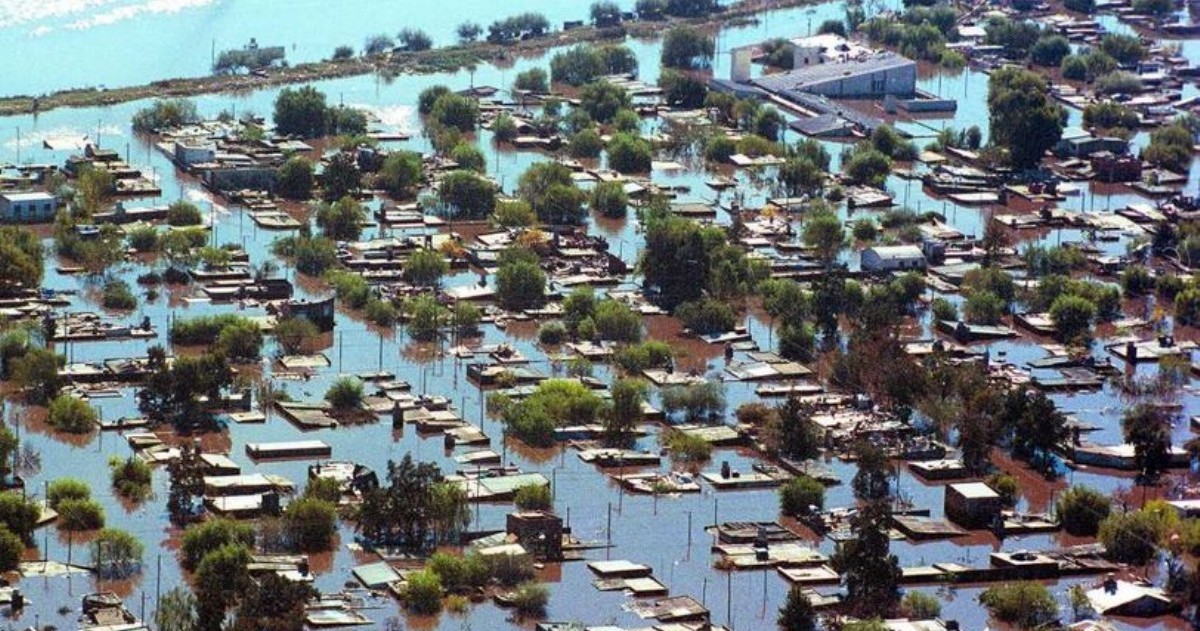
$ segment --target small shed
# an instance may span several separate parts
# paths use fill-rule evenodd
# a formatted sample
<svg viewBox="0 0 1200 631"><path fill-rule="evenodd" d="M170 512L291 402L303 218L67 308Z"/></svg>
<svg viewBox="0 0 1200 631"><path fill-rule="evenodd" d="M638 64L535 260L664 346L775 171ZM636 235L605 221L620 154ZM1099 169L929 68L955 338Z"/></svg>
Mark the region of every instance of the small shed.
<svg viewBox="0 0 1200 631"><path fill-rule="evenodd" d="M988 528L999 517L1002 507L1000 495L989 486L981 482L970 482L968 483L952 484L946 487L944 499L944 511L947 518L966 528Z"/></svg>
<svg viewBox="0 0 1200 631"><path fill-rule="evenodd" d="M865 249L861 256L861 267L863 271L872 272L885 272L924 269L926 265L926 260L921 248L915 245L899 245L897 246L877 246Z"/></svg>

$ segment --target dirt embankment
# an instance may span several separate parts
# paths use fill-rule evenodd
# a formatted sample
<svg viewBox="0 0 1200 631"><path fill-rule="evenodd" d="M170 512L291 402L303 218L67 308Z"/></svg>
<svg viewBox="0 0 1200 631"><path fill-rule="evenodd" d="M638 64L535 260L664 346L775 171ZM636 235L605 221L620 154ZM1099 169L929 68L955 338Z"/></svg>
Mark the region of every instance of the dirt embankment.
<svg viewBox="0 0 1200 631"><path fill-rule="evenodd" d="M504 44L478 42L378 58L312 62L272 69L249 75L218 75L160 80L148 84L111 89L70 89L39 96L21 95L0 98L0 116L34 113L62 107L88 107L109 105L148 98L182 97L225 92L244 92L279 86L368 74L376 71L391 74L412 74L455 71L473 64L510 62L512 58L536 55L554 47L626 37L658 37L665 27L677 24L689 24L702 28L717 28L751 18L761 13L811 4L814 0L743 0L730 6L721 14L701 19L673 19L663 22L631 22L619 27L601 29L588 26L549 34L543 37Z"/></svg>

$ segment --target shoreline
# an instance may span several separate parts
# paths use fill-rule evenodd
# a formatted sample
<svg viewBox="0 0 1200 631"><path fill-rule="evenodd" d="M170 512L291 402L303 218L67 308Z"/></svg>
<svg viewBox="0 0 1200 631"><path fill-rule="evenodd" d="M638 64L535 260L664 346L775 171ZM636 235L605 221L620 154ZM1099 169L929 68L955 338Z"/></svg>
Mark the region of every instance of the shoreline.
<svg viewBox="0 0 1200 631"><path fill-rule="evenodd" d="M251 91L275 87L357 76L378 72L395 75L455 72L469 65L502 62L515 57L544 53L554 48L629 37L659 37L664 29L673 26L688 25L703 29L720 28L733 21L751 18L763 13L816 4L815 0L739 0L720 13L704 18L670 18L660 21L632 21L617 27L599 28L589 25L566 31L555 31L537 38L498 45L485 41L453 45L419 52L395 54L389 60L381 57L334 61L326 60L302 63L294 66L264 69L263 74L209 75L199 77L164 79L145 84L103 90L96 88L66 89L39 96L19 95L0 97L0 116L35 114L61 108L101 107L150 98L174 98L230 92Z"/></svg>

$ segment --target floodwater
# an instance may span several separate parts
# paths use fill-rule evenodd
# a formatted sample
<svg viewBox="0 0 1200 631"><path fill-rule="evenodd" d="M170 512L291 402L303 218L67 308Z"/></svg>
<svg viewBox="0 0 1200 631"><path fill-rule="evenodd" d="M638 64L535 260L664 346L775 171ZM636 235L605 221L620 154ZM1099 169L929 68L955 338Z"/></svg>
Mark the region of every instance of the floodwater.
<svg viewBox="0 0 1200 631"><path fill-rule="evenodd" d="M775 520L779 515L774 491L712 492L678 498L626 496L595 469L563 451L531 452L500 443L500 425L484 414L481 392L466 381L463 364L443 355L444 347L415 344L401 331L383 333L354 314L338 312L336 333L323 339L332 365L309 381L277 381L298 400L317 400L337 374L386 370L413 384L415 391L449 396L470 421L479 423L509 460L555 480L555 506L580 540L612 543L612 549L591 552L590 558L626 559L650 565L673 594L690 594L710 606L714 621L742 629L770 629L788 586L775 572L722 573L714 569L703 527L717 520ZM374 9L413 16L407 2L381 8L362 1L338 3L344 19L314 21L326 15L316 2L301 0L281 25L256 2L147 2L140 7L178 7L175 12L140 11L114 23L69 30L70 19L48 12L60 3L36 4L37 20L17 20L11 6L35 8L35 3L0 3L0 32L21 34L21 51L55 50L63 68L25 69L52 56L7 52L0 59L6 93L83 83L133 83L168 75L204 73L211 38L233 45L255 35L263 43L298 41L295 59L316 58L342 42L358 43L367 34L356 30L369 6L371 24L386 23ZM41 455L42 469L29 477L28 493L40 495L45 482L68 475L89 480L107 511L109 525L136 533L147 545L144 574L130 582L99 584L89 577L33 579L20 582L32 603L12 625L72 625L77 611L58 613L63 604L77 607L77 597L100 588L118 590L134 612L152 616L157 593L186 581L173 555L179 540L163 509L168 486L165 471L154 473L155 497L139 506L122 504L107 487L106 459L131 453L118 433L67 438L50 433L37 413L10 407L9 420ZM195 199L213 219L216 243L243 243L255 264L263 261L276 234L257 229L246 214L208 196L195 181L177 176L168 160L129 129L129 118L145 101L100 108L55 111L0 120L0 162L62 162L71 152L46 149L43 139L96 139L158 176L165 199L133 202L149 204L180 198ZM332 445L334 458L358 461L379 470L406 454L455 470L441 440L393 430L387 422L305 434L277 416L262 425L232 426L227 434L206 438L212 448L226 450L245 470L282 475L302 485L307 462L252 463L243 452L247 442L318 438ZM333 100L373 110L386 127L415 133L405 148L428 151L414 108L419 90L439 82L458 90L473 85L507 86L521 69L546 65L546 58L529 58L503 68L487 66L451 75L350 78L314 84ZM637 627L647 625L626 610L627 596L595 590L584 564L576 563L546 572L552 587L547 619ZM926 543L893 542L892 549L904 566L946 561L983 564L992 551L1046 548L1073 542L1052 534L996 541L990 534ZM187 299L186 289L140 305L125 321L148 317L160 330L159 340L69 344L58 348L76 362L142 354L151 343L164 342L168 320L231 309ZM721 32L719 51L771 37L802 35L825 19L842 17L842 5L834 3L764 15L756 25ZM958 113L945 125L987 127L986 76L972 71L944 75L928 71L921 78L921 88L959 99ZM508 628L507 612L487 603L473 605L468 614L408 619L389 598L365 613L379 623L395 616L420 629ZM1102 428L1092 439L1100 443L1117 442L1123 400L1108 386L1102 392L1054 396L1064 410ZM1025 473L1021 507L1045 511L1066 484L1086 484L1112 492L1131 486L1131 480L1078 470L1053 486ZM937 209L966 234L981 234L982 211L928 198L919 187L894 177L887 184L896 197L921 210ZM347 548L355 533L343 524L337 551L313 560L317 589L336 593L351 578L349 569L364 559ZM989 622L976 601L978 586L920 587L943 598L943 616L976 631ZM463 14L485 23L495 13L484 2L456 2L454 12L415 7L423 20L397 21L391 29L418 22L442 42ZM489 134L481 131L476 140L488 156L488 168L511 192L522 170L545 155L495 150ZM196 98L200 112L210 117L225 109L269 115L276 90ZM533 327L512 327L506 332L487 326L484 341L513 343L544 372L560 371L537 346ZM634 262L642 241L634 220L592 224L627 262ZM37 532L36 558L87 560L81 542L48 529ZM1141 199L1134 195L1089 189L1065 206L1107 213ZM941 516L943 491L900 470L900 493ZM98 310L90 298L95 281L57 275L50 259L46 284L53 289L78 291L71 310ZM684 199L712 201L701 171L687 170L652 175L657 182L691 187ZM688 365L719 378L723 362L719 349L684 342ZM557 20L584 12L584 4L529 0L504 7L503 14L538 8ZM1046 352L1027 340L993 343L993 355L1019 365ZM133 389L124 389L119 397L92 400L106 419L137 415ZM832 460L829 465L847 483L830 489L826 506L850 506L853 466ZM751 208L774 193L770 177L753 179L743 173L737 175ZM658 42L631 41L647 81L657 78ZM508 505L481 505L473 529L502 529ZM735 469L748 470L754 457L741 451L719 449L710 468L728 460ZM755 398L752 385L731 383L726 390L730 411ZM129 32L139 33L137 51L116 46L112 55L87 55L85 51L112 41L132 41ZM929 139L944 123L936 119L901 126ZM768 347L768 323L752 316L747 321L755 341ZM1058 230L1039 235L1049 243L1084 240L1080 231ZM1190 385L1182 397L1185 418L1200 411ZM656 319L648 324L651 336L674 336L675 328ZM145 267L126 264L110 273L131 282ZM322 296L319 282L298 282L299 296ZM1100 243L1107 254L1123 254L1126 243ZM448 279L450 285L475 282L473 271ZM1185 424L1174 430L1177 445L1191 436ZM1053 585L1067 616L1064 581ZM727 73L728 56L718 56L715 74ZM827 145L836 162L841 145ZM832 553L832 543L819 541L821 551ZM271 365L248 368L271 375ZM640 446L655 448L653 435ZM599 365L597 377L611 376ZM51 31L33 34L44 23Z"/></svg>

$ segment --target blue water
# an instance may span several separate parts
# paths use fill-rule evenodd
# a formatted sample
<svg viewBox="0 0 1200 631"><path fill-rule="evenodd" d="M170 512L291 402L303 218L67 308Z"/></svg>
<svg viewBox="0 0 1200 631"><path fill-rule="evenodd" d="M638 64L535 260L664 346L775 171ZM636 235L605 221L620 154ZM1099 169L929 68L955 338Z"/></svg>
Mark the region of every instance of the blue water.
<svg viewBox="0 0 1200 631"><path fill-rule="evenodd" d="M71 87L113 87L140 84L163 78L205 75L210 71L212 52L241 47L254 37L260 44L285 46L289 63L328 59L335 47L345 44L360 50L366 37L382 32L394 37L402 28L413 27L426 31L438 45L456 42L456 26L469 19L485 27L495 20L527 11L542 12L557 29L567 20L586 19L591 0L519 0L505 3L488 0L450 0L443 2L352 0L295 0L285 3L269 0L0 0L0 42L6 43L0 53L0 92L7 94L35 94ZM631 9L635 0L620 0L619 5Z"/></svg>

